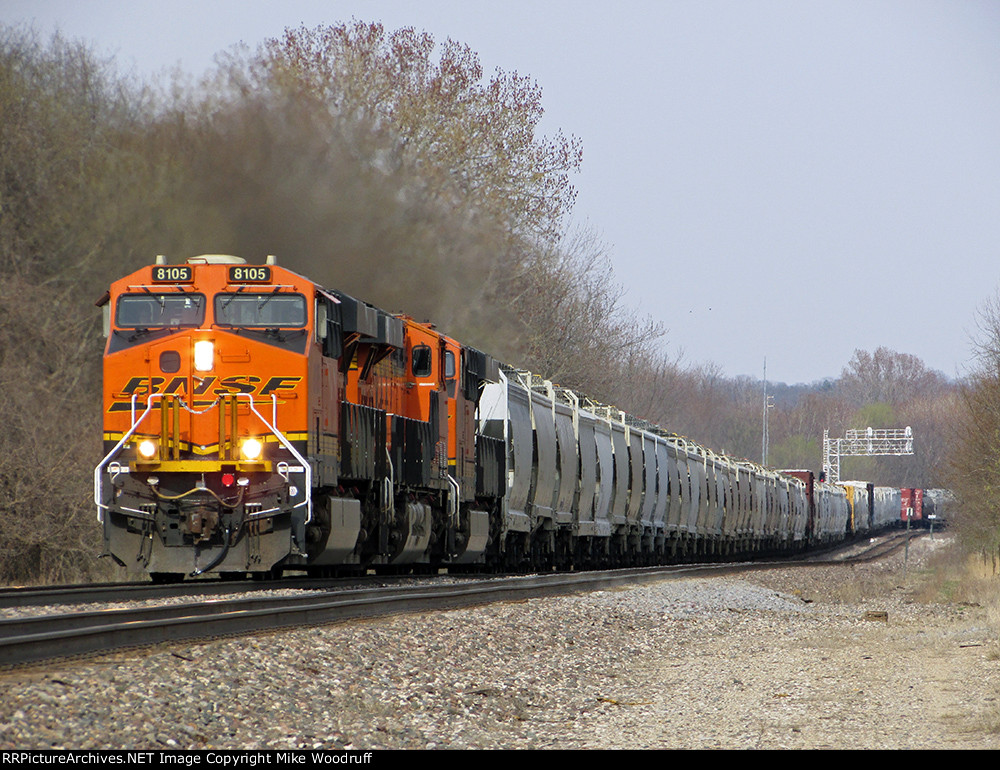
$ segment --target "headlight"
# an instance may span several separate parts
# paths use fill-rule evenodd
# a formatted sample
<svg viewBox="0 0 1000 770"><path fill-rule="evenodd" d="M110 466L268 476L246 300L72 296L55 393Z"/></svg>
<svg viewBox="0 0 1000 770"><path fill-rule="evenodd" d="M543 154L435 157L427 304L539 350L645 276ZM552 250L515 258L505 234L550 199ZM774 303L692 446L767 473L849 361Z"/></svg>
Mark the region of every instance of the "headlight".
<svg viewBox="0 0 1000 770"><path fill-rule="evenodd" d="M214 342L211 340L200 340L195 342L194 347L194 365L196 370L204 372L211 371L214 365Z"/></svg>
<svg viewBox="0 0 1000 770"><path fill-rule="evenodd" d="M263 446L261 442L254 438L250 438L242 443L242 453L245 458L252 461L258 459L261 455Z"/></svg>
<svg viewBox="0 0 1000 770"><path fill-rule="evenodd" d="M138 446L138 451L141 456L147 459L152 459L157 453L157 447L156 442L146 439L141 442Z"/></svg>

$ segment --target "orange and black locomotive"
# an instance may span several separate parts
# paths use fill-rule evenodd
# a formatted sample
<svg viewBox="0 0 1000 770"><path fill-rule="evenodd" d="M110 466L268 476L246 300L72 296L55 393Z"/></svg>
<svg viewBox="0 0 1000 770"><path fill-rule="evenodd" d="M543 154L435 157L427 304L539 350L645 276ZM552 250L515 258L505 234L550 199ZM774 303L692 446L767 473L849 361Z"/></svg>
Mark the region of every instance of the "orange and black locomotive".
<svg viewBox="0 0 1000 770"><path fill-rule="evenodd" d="M205 254L172 266L163 259L115 282L102 300L107 340L104 364L103 409L105 457L95 470L95 500L103 526L106 553L120 563L165 580L209 572L262 575L293 567L323 572L336 568L481 562L504 483L502 442L476 434L476 411L483 381L497 379L497 365L491 358L405 316L392 315L342 293L326 289L274 263L248 266L242 258Z"/></svg>

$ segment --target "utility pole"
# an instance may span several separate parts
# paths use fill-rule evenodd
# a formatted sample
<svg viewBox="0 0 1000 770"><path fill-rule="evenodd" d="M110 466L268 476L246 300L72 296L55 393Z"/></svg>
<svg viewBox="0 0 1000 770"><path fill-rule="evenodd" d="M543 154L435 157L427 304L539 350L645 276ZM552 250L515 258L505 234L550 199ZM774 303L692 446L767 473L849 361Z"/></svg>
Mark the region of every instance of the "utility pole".
<svg viewBox="0 0 1000 770"><path fill-rule="evenodd" d="M768 410L774 407L772 397L768 395L767 390L766 367L766 357L765 355L763 369L763 414L762 421L763 425L762 440L762 459L761 464L766 467L768 460L769 437L768 418Z"/></svg>

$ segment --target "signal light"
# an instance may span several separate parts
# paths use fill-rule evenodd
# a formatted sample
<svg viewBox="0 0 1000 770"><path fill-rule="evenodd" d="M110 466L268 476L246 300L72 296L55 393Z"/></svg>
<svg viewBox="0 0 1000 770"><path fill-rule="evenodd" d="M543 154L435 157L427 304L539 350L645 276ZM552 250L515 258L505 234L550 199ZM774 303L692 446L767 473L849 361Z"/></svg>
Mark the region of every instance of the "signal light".
<svg viewBox="0 0 1000 770"><path fill-rule="evenodd" d="M146 459L152 459L157 453L157 447L156 442L146 439L141 442L138 446L138 451L140 455Z"/></svg>
<svg viewBox="0 0 1000 770"><path fill-rule="evenodd" d="M226 473L222 475L221 481L224 487L232 487L235 482L235 478L234 474L230 473Z"/></svg>

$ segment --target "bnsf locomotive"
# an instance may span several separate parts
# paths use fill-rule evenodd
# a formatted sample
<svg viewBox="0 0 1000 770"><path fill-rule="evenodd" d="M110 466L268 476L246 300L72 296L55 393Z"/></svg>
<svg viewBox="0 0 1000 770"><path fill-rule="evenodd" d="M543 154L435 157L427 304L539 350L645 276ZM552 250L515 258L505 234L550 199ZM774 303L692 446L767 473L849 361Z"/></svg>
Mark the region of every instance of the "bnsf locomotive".
<svg viewBox="0 0 1000 770"><path fill-rule="evenodd" d="M106 456L95 471L95 498L103 524L106 551L123 565L145 569L159 579L214 571L243 574L299 567L463 563L482 559L489 535L489 522L501 495L501 442L477 436L474 419L484 376L497 377L493 360L407 317L390 315L345 295L330 291L272 262L252 267L239 258L209 254L175 266L161 260L114 283L105 298L104 436ZM493 466L477 468L477 459Z"/></svg>
<svg viewBox="0 0 1000 770"><path fill-rule="evenodd" d="M879 518L872 509L856 516L843 487L819 483L808 472L782 473L726 457L526 372L501 367L494 359L404 315L394 315L315 283L275 264L249 265L236 256L204 255L175 266L162 259L115 282L103 299L106 340L103 395L105 457L95 470L95 495L107 553L119 563L165 581L205 573L268 575L292 568L316 572L484 567L578 568L650 563L694 557L787 552L868 530Z"/></svg>

